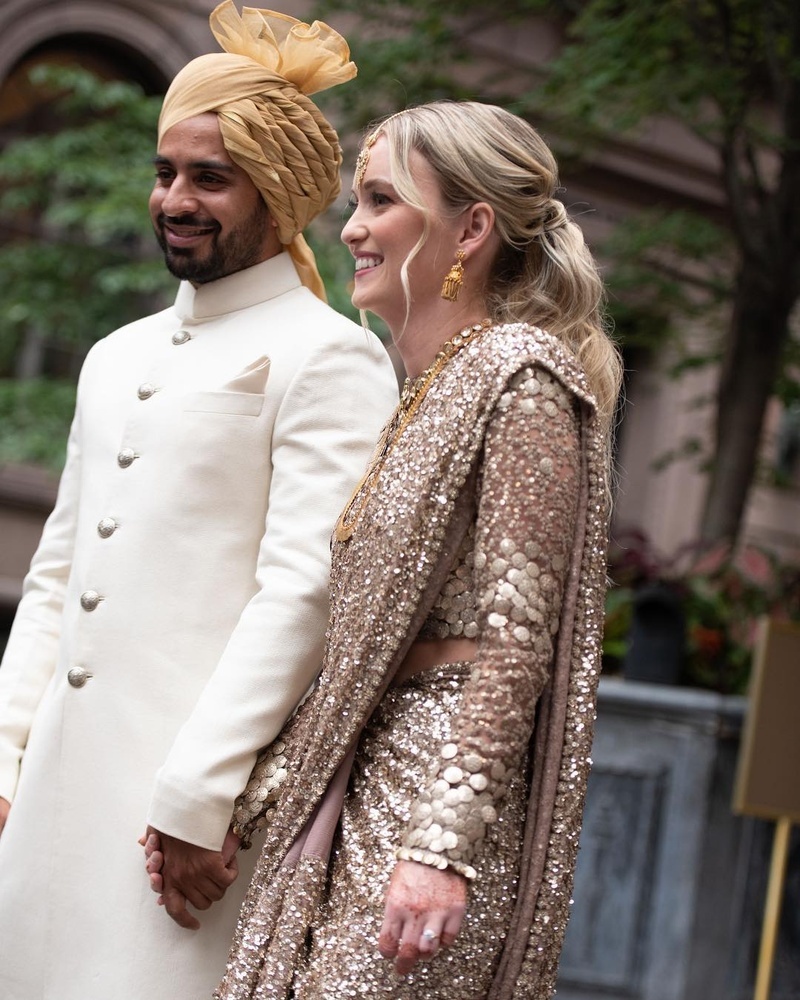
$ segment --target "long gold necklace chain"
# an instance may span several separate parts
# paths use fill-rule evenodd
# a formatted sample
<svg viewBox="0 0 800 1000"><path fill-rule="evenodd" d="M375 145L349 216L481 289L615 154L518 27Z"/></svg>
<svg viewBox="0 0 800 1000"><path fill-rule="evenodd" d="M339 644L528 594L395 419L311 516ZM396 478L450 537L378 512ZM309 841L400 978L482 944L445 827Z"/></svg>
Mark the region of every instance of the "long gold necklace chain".
<svg viewBox="0 0 800 1000"><path fill-rule="evenodd" d="M414 380L406 378L398 406L387 424L376 449L375 456L365 474L356 486L335 527L334 534L337 541L344 542L351 537L392 450L421 405L432 383L447 364L457 353L491 325L491 319L485 319L480 323L464 328L443 345L430 366Z"/></svg>

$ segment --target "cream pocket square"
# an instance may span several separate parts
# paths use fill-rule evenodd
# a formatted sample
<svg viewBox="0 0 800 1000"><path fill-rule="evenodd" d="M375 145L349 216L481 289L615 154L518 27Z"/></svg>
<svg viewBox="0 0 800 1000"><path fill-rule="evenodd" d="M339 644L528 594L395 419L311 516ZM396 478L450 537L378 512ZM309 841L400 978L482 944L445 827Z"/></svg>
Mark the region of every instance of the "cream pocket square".
<svg viewBox="0 0 800 1000"><path fill-rule="evenodd" d="M183 408L188 411L201 412L210 412L257 416L261 413L270 365L270 359L262 355L217 390L192 393L185 397Z"/></svg>

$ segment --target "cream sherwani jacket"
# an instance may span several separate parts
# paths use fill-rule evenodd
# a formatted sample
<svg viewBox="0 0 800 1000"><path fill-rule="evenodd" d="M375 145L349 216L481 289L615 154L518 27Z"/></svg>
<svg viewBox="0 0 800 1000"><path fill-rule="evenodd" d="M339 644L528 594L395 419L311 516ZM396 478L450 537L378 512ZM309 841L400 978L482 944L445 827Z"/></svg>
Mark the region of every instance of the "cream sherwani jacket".
<svg viewBox="0 0 800 1000"><path fill-rule="evenodd" d="M0 795L14 801L0 844L0 997L17 1000L203 1000L220 979L235 921L257 851L241 855L242 873L223 901L201 916L200 932L183 931L154 903L137 840L146 824L209 849L221 847L236 796L246 783L259 748L271 740L313 681L320 663L328 608L329 537L333 523L361 472L396 398L396 380L385 350L374 337L331 310L301 286L288 254L198 288L182 283L174 307L121 329L93 347L85 362L58 500L32 564L0 673Z"/></svg>

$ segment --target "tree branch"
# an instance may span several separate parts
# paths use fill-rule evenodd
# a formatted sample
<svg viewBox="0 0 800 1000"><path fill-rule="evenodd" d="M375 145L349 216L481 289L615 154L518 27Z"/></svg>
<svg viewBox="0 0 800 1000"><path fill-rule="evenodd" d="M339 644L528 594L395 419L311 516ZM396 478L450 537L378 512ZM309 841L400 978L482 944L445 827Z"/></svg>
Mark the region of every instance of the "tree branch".
<svg viewBox="0 0 800 1000"><path fill-rule="evenodd" d="M722 177L731 210L731 220L735 233L747 256L757 259L762 259L763 249L756 236L761 226L761 221L754 219L749 208L747 192L739 171L736 149L736 134L728 125L720 149L722 168Z"/></svg>

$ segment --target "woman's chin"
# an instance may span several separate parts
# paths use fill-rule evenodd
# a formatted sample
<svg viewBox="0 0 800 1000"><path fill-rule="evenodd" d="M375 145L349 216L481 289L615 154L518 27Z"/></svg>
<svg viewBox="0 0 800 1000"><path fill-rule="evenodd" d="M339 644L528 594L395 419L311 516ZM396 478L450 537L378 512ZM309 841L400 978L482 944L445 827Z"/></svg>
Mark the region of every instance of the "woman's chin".
<svg viewBox="0 0 800 1000"><path fill-rule="evenodd" d="M352 291L351 300L353 306L361 310L373 310L372 297L367 293L365 289L359 287L358 282L356 282Z"/></svg>

